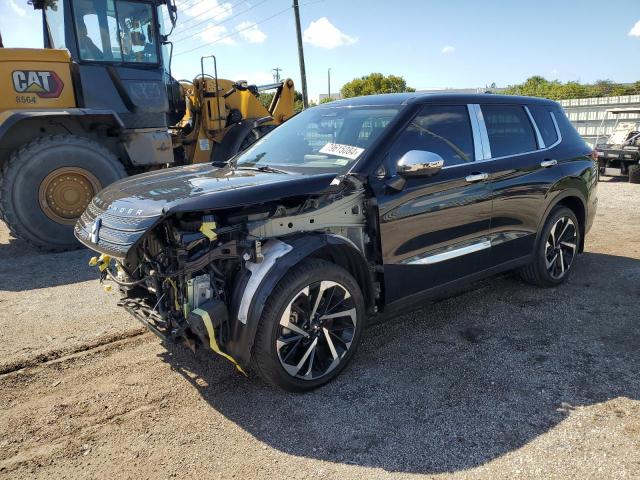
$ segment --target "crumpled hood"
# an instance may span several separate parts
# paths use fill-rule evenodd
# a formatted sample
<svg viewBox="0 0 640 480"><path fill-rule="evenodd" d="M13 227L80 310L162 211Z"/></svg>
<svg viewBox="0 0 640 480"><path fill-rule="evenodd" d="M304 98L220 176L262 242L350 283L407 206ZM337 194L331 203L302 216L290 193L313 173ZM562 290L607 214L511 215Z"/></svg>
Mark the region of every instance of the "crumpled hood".
<svg viewBox="0 0 640 480"><path fill-rule="evenodd" d="M207 209L221 209L259 203L293 195L318 193L328 188L335 174L309 175L274 173L249 170L233 170L229 168L215 168L208 164L166 169L134 176L119 181L102 190L94 199L95 205L104 210L108 210L113 213L141 215L166 214L181 211L195 211Z"/></svg>
<svg viewBox="0 0 640 480"><path fill-rule="evenodd" d="M118 181L99 192L76 224L75 235L82 243L95 250L123 258L131 246L151 227L163 217L172 213L207 210L218 210L262 203L292 196L316 194L328 190L336 174L307 175L274 173L251 170L234 170L228 167L216 168L208 164L202 164L161 170L134 176Z"/></svg>

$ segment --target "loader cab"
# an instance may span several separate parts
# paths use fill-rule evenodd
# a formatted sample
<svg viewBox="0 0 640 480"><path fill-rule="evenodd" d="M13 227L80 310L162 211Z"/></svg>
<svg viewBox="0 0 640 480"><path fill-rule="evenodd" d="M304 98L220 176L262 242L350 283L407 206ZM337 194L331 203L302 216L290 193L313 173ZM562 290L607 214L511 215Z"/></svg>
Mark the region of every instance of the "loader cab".
<svg viewBox="0 0 640 480"><path fill-rule="evenodd" d="M168 61L164 59L162 44L165 38L161 28L162 8L173 8L163 0L43 0L34 3L34 7L42 9L45 48L68 48L73 60L72 73L78 107L113 110L127 129L154 128L167 127L166 115L170 110L166 87L171 83Z"/></svg>

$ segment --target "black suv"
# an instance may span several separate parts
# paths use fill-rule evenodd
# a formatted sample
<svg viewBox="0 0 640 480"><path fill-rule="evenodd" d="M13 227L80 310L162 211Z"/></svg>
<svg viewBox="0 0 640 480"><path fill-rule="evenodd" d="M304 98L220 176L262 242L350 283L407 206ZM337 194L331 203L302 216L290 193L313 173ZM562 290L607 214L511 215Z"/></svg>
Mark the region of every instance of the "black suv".
<svg viewBox="0 0 640 480"><path fill-rule="evenodd" d="M421 303L470 281L509 269L519 269L525 281L551 288L567 280L595 215L598 168L593 153L578 135L557 103L543 99L490 95L450 95L390 94L349 99L307 109L222 166L196 165L148 173L119 181L96 196L75 227L78 240L102 254L91 261L100 267L102 280L119 284L125 308L166 341L182 341L194 349L203 345L233 362L243 372L251 368L267 381L291 391L306 391L330 381L350 362L370 316Z"/></svg>

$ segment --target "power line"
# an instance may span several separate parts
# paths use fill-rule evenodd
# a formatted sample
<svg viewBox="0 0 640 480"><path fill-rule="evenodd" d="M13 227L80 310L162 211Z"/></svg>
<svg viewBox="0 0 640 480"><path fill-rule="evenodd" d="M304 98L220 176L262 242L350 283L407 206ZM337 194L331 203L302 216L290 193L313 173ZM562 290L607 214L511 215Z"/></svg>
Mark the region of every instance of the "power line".
<svg viewBox="0 0 640 480"><path fill-rule="evenodd" d="M193 48L177 53L173 56L177 56L192 52L193 51L205 48L211 45L219 42L225 39L238 34L246 30L253 28L258 25L268 21L286 12L293 7L290 6L270 16L252 24L246 27L235 31L221 37L213 41L206 44L197 46Z"/></svg>
<svg viewBox="0 0 640 480"><path fill-rule="evenodd" d="M223 11L219 12L211 17L206 18L194 24L185 23L183 28L175 34L178 35L189 32L195 27L204 23L215 19L222 16L227 12L231 10L245 1L246 0L242 0L235 3ZM220 23L226 22L236 17L242 13L247 12L252 9L265 2L260 2L258 4L248 8L237 14L225 19L221 20ZM196 6L195 5L183 10L187 11ZM189 28L189 31L184 29Z"/></svg>
<svg viewBox="0 0 640 480"><path fill-rule="evenodd" d="M179 38L173 39L174 43L186 40L192 38L201 33L205 31L212 26L216 26L221 25L228 22L241 15L259 6L268 0L262 0L256 4L251 7L223 20L212 25L208 25L204 28L193 32L189 29L189 34L180 38L180 34L178 34ZM212 20L208 18L193 25L191 25L190 29L207 22ZM187 33L183 31L179 33Z"/></svg>
<svg viewBox="0 0 640 480"><path fill-rule="evenodd" d="M178 9L184 11L194 8L204 0L186 0L182 5L178 5ZM221 7L221 11L214 16L221 16L226 12L233 9L233 8L241 3L243 3L247 0L240 0L235 3L225 6L225 4L217 4Z"/></svg>

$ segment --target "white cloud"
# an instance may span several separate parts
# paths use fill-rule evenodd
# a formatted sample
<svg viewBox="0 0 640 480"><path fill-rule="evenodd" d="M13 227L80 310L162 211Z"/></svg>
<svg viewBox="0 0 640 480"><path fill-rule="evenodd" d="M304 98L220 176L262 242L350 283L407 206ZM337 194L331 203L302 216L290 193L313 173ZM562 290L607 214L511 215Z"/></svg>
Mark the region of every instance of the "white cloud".
<svg viewBox="0 0 640 480"><path fill-rule="evenodd" d="M18 15L22 17L26 16L27 12L27 11L18 5L15 0L8 0L8 2L12 10Z"/></svg>
<svg viewBox="0 0 640 480"><path fill-rule="evenodd" d="M178 0L177 5L179 18L178 22L184 27L189 26L184 23L184 16L196 19L200 19L215 18L216 22L223 20L231 15L233 11L231 2L222 2L218 0L198 0L194 3L187 0ZM183 21L179 21L181 16L183 16Z"/></svg>
<svg viewBox="0 0 640 480"><path fill-rule="evenodd" d="M630 36L640 37L640 20L635 23L635 24L631 29L628 34Z"/></svg>
<svg viewBox="0 0 640 480"><path fill-rule="evenodd" d="M202 40L209 43L213 43L216 42L222 45L235 45L236 43L233 37L226 37L230 33L225 26L214 25L210 25L203 31L199 35Z"/></svg>
<svg viewBox="0 0 640 480"><path fill-rule="evenodd" d="M446 45L441 49L441 53L444 54L451 54L455 52L455 47L450 45Z"/></svg>
<svg viewBox="0 0 640 480"><path fill-rule="evenodd" d="M332 49L340 46L349 45L356 43L358 39L345 34L332 24L326 17L323 17L314 22L312 21L309 26L303 33L303 38L304 42L323 48Z"/></svg>
<svg viewBox="0 0 640 480"><path fill-rule="evenodd" d="M243 73L237 74L230 78L236 81L241 80L246 80L249 84L253 84L260 85L270 84L274 81L272 72L262 71L259 70L252 73Z"/></svg>
<svg viewBox="0 0 640 480"><path fill-rule="evenodd" d="M241 37L250 43L262 43L266 40L267 36L264 32L260 30L255 22L245 21L237 25L236 29L239 33Z"/></svg>

